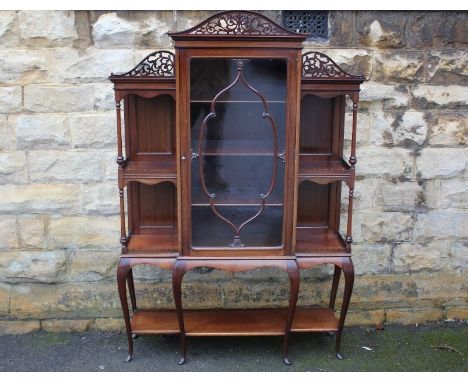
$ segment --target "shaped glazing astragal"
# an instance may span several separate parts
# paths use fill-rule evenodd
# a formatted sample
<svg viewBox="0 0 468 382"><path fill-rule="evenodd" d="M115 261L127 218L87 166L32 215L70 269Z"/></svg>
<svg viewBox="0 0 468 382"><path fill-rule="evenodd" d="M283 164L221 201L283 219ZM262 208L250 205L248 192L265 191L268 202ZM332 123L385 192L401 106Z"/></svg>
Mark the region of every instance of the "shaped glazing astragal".
<svg viewBox="0 0 468 382"><path fill-rule="evenodd" d="M200 164L199 169L202 188L205 193L209 198L211 208L215 215L228 225L234 231L234 240L228 245L231 247L243 247L244 245L241 240L240 235L243 228L259 216L265 208L266 204L266 200L270 195L276 183L277 171L277 158L278 154L277 129L274 121L269 114L267 103L263 95L246 81L243 74L244 66L248 60L244 59L234 59L237 66L237 74L233 82L216 94L211 103L210 113L205 117L200 131L199 140L198 152L196 156L200 159ZM259 195L260 203L260 207L258 211L240 224L236 225L230 220L221 214L217 208L215 203L216 199L216 194L209 191L205 182L204 158L202 146L205 140L207 125L210 120L216 118L216 104L220 97L238 84L245 86L248 90L256 95L260 100L263 106L262 118L268 121L273 134L273 141L272 154L273 166L270 184L266 192Z"/></svg>

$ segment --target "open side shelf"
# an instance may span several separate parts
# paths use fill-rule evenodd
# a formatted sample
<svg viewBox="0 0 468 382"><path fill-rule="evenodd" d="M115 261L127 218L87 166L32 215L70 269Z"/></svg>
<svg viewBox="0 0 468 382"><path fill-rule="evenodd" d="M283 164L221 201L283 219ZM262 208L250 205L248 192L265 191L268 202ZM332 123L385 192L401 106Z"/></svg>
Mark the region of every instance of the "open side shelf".
<svg viewBox="0 0 468 382"><path fill-rule="evenodd" d="M130 181L149 180L155 180L157 179L173 181L177 179L176 160L175 155L165 155L157 158L157 160L145 161L129 161L122 170L123 179L126 184Z"/></svg>
<svg viewBox="0 0 468 382"><path fill-rule="evenodd" d="M344 160L335 156L329 156L300 154L299 159L299 179L304 180L308 179L312 180L315 178L321 178L340 181L341 180L345 181L351 178L352 174L352 167Z"/></svg>
<svg viewBox="0 0 468 382"><path fill-rule="evenodd" d="M297 227L296 232L296 256L309 256L313 255L326 256L332 256L347 254L346 244L340 234L329 229L323 228Z"/></svg>
<svg viewBox="0 0 468 382"><path fill-rule="evenodd" d="M277 336L284 335L287 313L287 309L276 308L278 309L248 309L198 310L184 310L184 320L186 336ZM132 333L137 334L175 334L180 333L176 310L136 310L131 321ZM332 309L326 308L297 308L292 326L291 332L325 332L338 330L338 321Z"/></svg>
<svg viewBox="0 0 468 382"><path fill-rule="evenodd" d="M170 229L165 230L161 230L161 233L149 235L137 235L133 234L129 236L127 244L127 253L142 253L155 254L160 253L165 254L174 252L178 252L178 238L176 230Z"/></svg>

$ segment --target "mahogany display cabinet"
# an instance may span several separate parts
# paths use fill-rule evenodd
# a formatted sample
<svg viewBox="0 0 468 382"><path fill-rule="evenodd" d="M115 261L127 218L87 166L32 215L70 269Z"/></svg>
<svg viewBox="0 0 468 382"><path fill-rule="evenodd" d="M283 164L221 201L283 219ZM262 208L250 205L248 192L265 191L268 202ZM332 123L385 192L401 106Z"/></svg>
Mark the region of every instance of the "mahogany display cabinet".
<svg viewBox="0 0 468 382"><path fill-rule="evenodd" d="M340 346L342 332L354 282L354 270L351 258L353 193L355 180L357 108L360 86L365 78L348 74L328 57L318 52L301 52L306 35L290 32L262 15L252 12L234 11L217 14L189 30L170 34L175 43L175 53L160 50L149 55L129 72L109 76L114 85L117 117L118 153L117 157L120 200L122 253L117 272L118 287L128 338L130 360L133 354L133 337L139 334L176 334L180 336L182 348L181 364L186 359L186 338L190 336L283 336L283 361L289 364L287 352L290 332L336 332L336 356L341 359ZM182 305L181 286L184 273L198 267L208 267L234 272L266 267L279 267L290 277L289 307L274 309L232 309L186 310ZM132 271L136 265L151 265L172 271L174 310L138 309ZM335 265L329 304L325 307L296 307L301 271L323 264ZM348 162L343 157L345 99L351 99L353 107L351 150ZM344 182L350 191L344 237L340 230L341 190ZM338 316L334 310L339 281L343 271L345 282L343 299Z"/></svg>

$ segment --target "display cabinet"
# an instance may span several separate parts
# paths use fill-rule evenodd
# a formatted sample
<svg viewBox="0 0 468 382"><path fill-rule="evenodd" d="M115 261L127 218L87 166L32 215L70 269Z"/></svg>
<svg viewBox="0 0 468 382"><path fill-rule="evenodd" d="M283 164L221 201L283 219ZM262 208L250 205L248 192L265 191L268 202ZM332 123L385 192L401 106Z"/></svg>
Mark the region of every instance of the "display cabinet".
<svg viewBox="0 0 468 382"><path fill-rule="evenodd" d="M321 332L336 333L336 355L341 359L340 347L341 336L353 286L354 272L351 256L352 199L355 179L357 110L359 90L364 77L347 74L328 57L318 52L302 53L302 43L307 36L290 32L262 15L252 12L234 11L217 14L187 31L170 34L175 43L175 53L161 51L151 54L129 72L111 75L110 80L114 83L117 117L118 155L122 253L116 274L129 345L129 361L133 354L133 336L140 334L179 334L182 347L181 364L185 361L187 336L283 336L283 361L290 363L287 355L290 332ZM181 285L185 272L200 267L208 267L234 272L266 267L276 267L286 272L290 281L289 307L274 309L222 309L188 310L183 307ZM174 310L138 309L131 268L144 264L172 270ZM335 268L328 307L296 307L299 290L300 270L330 263ZM353 106L351 149L349 160L345 161L343 151L346 98L350 99ZM342 183L347 185L349 192L347 223L344 235L339 231ZM341 272L346 280L339 316L335 315L334 308Z"/></svg>

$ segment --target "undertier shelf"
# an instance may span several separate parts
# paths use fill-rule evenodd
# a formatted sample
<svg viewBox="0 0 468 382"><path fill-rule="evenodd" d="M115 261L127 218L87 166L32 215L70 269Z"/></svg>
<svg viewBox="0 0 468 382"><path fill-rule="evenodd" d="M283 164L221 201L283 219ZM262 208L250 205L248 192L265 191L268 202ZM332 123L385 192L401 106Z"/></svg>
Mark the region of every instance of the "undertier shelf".
<svg viewBox="0 0 468 382"><path fill-rule="evenodd" d="M296 255L299 256L303 255L304 256L316 255L323 256L333 256L340 254L346 253L346 246L340 234L325 228L308 228L298 227L296 231Z"/></svg>
<svg viewBox="0 0 468 382"><path fill-rule="evenodd" d="M276 309L257 309L239 310L235 309L215 310L184 310L183 314L186 336L248 336L253 335L264 336L284 335L287 313L287 309ZM137 334L175 334L180 333L176 310L136 310L131 321L132 333ZM338 327L338 321L332 309L326 308L297 308L295 314L291 332L317 332L336 331Z"/></svg>
<svg viewBox="0 0 468 382"><path fill-rule="evenodd" d="M324 156L304 155L300 155L299 164L299 178L304 180L311 178L327 178L339 180L346 180L351 177L351 173L352 169L348 163L342 159L334 157Z"/></svg>

